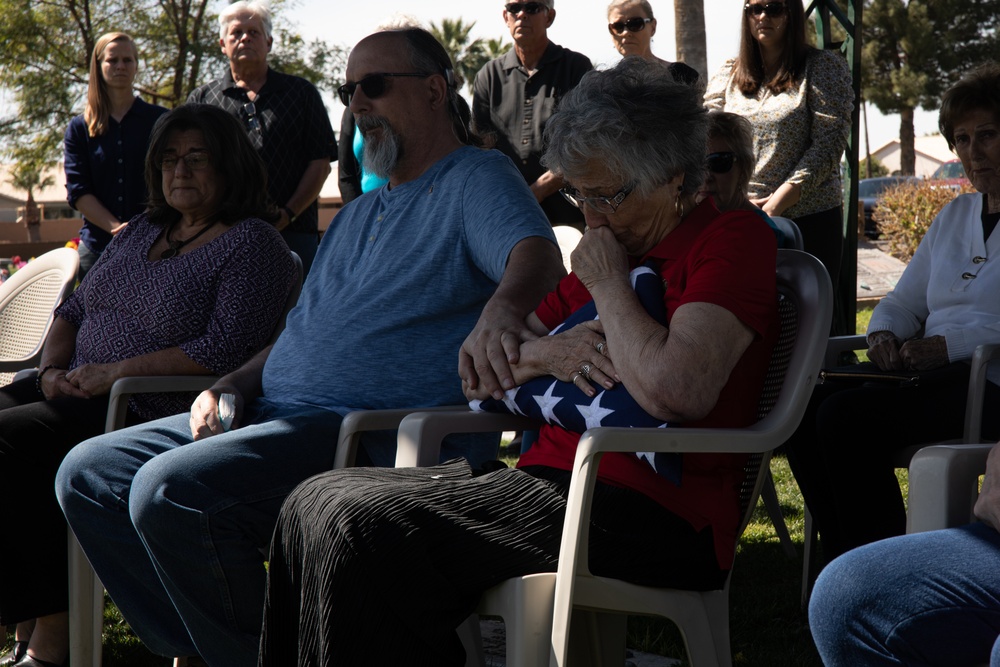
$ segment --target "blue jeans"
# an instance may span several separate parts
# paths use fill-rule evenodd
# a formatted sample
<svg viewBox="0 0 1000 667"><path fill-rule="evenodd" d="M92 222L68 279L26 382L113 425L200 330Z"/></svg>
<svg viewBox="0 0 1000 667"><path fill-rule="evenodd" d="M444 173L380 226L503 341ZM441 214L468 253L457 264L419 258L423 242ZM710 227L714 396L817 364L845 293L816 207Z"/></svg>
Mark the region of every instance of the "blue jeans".
<svg viewBox="0 0 1000 667"><path fill-rule="evenodd" d="M262 400L248 406L244 427L197 442L192 441L187 413L86 440L66 456L56 478L57 496L67 518L103 584L134 630L151 651L163 655L200 655L212 666L256 666L265 590L264 558L282 502L295 486L312 475L332 468L336 440L341 420L339 414L319 409L280 410Z"/></svg>
<svg viewBox="0 0 1000 667"><path fill-rule="evenodd" d="M819 576L809 606L809 625L825 667L937 666L974 665L989 661L992 667L1000 667L1000 534L985 524L978 523L951 529L894 537L851 550L830 563Z"/></svg>

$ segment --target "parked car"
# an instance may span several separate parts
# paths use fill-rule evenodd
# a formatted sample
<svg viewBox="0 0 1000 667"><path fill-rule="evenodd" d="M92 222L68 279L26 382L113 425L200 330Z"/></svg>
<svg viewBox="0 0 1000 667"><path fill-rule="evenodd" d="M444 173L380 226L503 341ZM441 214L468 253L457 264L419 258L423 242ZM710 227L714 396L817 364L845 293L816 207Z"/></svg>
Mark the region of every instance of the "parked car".
<svg viewBox="0 0 1000 667"><path fill-rule="evenodd" d="M958 158L946 162L938 167L929 179L932 185L949 187L954 190L958 190L963 184L968 184L969 182L961 162Z"/></svg>
<svg viewBox="0 0 1000 667"><path fill-rule="evenodd" d="M859 180L858 197L863 204L864 226L864 235L873 239L877 239L880 233L877 225L872 216L880 195L887 190L902 183L918 180L914 177L910 176L890 176L864 179Z"/></svg>

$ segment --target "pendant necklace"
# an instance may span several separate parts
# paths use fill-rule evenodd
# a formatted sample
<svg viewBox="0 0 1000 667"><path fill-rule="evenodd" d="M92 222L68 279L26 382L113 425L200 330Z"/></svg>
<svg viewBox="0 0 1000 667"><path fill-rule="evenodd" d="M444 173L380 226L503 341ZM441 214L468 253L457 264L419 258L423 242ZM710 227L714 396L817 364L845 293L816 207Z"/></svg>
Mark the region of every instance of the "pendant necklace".
<svg viewBox="0 0 1000 667"><path fill-rule="evenodd" d="M198 238L215 225L218 220L216 220L201 229L197 233L185 240L170 240L170 231L173 229L173 225L168 229L165 238L169 247L161 252L160 259L168 259L177 256L181 249Z"/></svg>

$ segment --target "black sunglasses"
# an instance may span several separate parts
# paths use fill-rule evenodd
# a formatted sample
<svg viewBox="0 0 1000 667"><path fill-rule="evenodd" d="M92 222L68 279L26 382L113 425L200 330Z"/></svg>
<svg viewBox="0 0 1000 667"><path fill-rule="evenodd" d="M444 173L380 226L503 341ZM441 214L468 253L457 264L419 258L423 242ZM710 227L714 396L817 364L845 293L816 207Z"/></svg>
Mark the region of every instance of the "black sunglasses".
<svg viewBox="0 0 1000 667"><path fill-rule="evenodd" d="M649 18L634 17L629 19L608 24L609 30L614 34L621 35L627 30L632 33L640 32L644 29L646 24L653 20Z"/></svg>
<svg viewBox="0 0 1000 667"><path fill-rule="evenodd" d="M707 167L712 173L719 174L723 174L727 173L731 170L736 159L736 154L733 152L715 152L707 155L705 163Z"/></svg>
<svg viewBox="0 0 1000 667"><path fill-rule="evenodd" d="M746 13L755 17L759 17L762 13L771 18L780 17L786 10L786 5L782 2L771 2L767 3L747 3L744 8Z"/></svg>
<svg viewBox="0 0 1000 667"><path fill-rule="evenodd" d="M248 102L243 105L243 110L247 115L247 120L248 126L251 131L262 132L261 124L257 116L256 109L254 102Z"/></svg>
<svg viewBox="0 0 1000 667"><path fill-rule="evenodd" d="M427 73L375 73L367 76L356 82L344 84L337 89L340 100L346 106L350 106L352 97L359 86L369 99L376 99L386 92L386 79L392 77L406 77L425 78L432 75Z"/></svg>
<svg viewBox="0 0 1000 667"><path fill-rule="evenodd" d="M549 9L545 4L537 2L531 2L525 3L515 2L504 5L508 14L515 15L523 12L530 15L534 15Z"/></svg>

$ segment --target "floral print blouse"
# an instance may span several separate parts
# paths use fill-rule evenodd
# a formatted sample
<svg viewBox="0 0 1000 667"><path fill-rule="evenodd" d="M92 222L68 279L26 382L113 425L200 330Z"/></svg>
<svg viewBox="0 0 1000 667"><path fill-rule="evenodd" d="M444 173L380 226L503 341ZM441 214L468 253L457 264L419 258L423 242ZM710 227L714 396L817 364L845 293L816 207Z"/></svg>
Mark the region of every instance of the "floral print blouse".
<svg viewBox="0 0 1000 667"><path fill-rule="evenodd" d="M812 49L808 53L804 76L795 88L775 96L763 85L754 97L745 96L733 83L734 60L728 60L712 78L707 87L705 102L706 108L726 111L746 117L754 127L754 149L757 159L756 171L750 181L748 195L751 199L768 196L786 181L801 185L800 201L782 214L792 219L841 206L843 198L839 164L849 136L854 99L850 72L845 59L836 52Z"/></svg>

